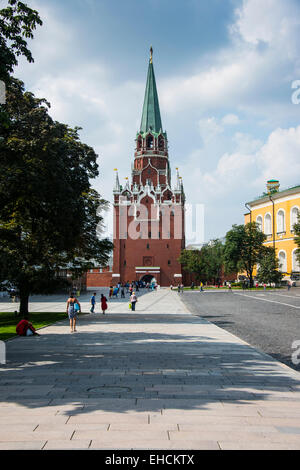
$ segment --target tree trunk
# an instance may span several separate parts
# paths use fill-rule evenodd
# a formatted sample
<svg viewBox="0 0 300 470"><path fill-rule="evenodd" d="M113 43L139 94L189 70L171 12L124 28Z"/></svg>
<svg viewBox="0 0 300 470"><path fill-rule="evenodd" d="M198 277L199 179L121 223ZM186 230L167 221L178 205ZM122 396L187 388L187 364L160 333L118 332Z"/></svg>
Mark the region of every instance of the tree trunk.
<svg viewBox="0 0 300 470"><path fill-rule="evenodd" d="M29 294L28 292L20 291L20 307L19 316L23 318L26 316L29 316L28 306L29 298Z"/></svg>
<svg viewBox="0 0 300 470"><path fill-rule="evenodd" d="M252 269L249 274L250 286L251 289L253 286L253 276Z"/></svg>

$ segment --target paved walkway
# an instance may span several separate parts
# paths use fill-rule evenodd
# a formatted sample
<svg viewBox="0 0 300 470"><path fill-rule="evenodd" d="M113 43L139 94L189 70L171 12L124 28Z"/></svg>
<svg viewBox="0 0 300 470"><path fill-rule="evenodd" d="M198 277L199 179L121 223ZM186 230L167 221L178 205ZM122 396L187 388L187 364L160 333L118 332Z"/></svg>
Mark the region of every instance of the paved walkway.
<svg viewBox="0 0 300 470"><path fill-rule="evenodd" d="M109 315L91 314L81 316L77 333L70 334L67 320L43 329L40 337L20 338L7 342L7 365L0 367L0 449L247 449L300 449L300 374L259 352L238 338L210 323L189 313L176 292L162 289L140 297L135 315L128 311L128 301L110 303ZM37 310L44 308L37 302ZM57 309L61 299L57 298Z"/></svg>

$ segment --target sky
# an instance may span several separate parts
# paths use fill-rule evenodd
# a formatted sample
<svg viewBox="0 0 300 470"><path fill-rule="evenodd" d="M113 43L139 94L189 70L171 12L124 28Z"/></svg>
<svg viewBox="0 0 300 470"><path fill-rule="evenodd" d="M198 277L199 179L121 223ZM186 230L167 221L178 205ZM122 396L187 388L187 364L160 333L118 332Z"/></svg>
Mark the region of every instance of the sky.
<svg viewBox="0 0 300 470"><path fill-rule="evenodd" d="M106 200L111 201L114 182L114 168L118 168L120 181L131 176L131 165L134 159L135 137L140 125L149 58L149 51L151 44L154 51L153 59L163 127L168 135L172 181L175 185L175 168L179 167L185 190L187 204L204 210L204 225L195 241L189 231L187 243L224 237L233 224L244 223L245 204L263 193L268 179L278 178L282 189L300 184L300 96L297 92L300 78L300 2L296 0L161 0L33 0L25 0L29 6L39 11L44 25L37 29L29 46L35 60L34 65L21 58L15 73L36 96L46 98L51 104L50 115L58 121L81 127L80 136L82 141L93 147L98 155L100 175L92 184ZM111 219L108 215L108 234L112 231Z"/></svg>

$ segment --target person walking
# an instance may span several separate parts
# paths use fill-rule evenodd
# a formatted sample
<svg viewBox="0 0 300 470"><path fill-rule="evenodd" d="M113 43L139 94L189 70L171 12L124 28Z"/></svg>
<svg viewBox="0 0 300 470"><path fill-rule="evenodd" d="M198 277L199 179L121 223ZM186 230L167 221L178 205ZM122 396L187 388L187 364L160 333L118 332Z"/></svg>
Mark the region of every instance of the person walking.
<svg viewBox="0 0 300 470"><path fill-rule="evenodd" d="M77 312L81 313L81 308L80 304L72 292L67 302L67 312L70 322L70 332L72 333L77 331L76 328Z"/></svg>
<svg viewBox="0 0 300 470"><path fill-rule="evenodd" d="M109 292L109 296L110 300L113 294L113 288L114 287L110 286Z"/></svg>
<svg viewBox="0 0 300 470"><path fill-rule="evenodd" d="M121 298L125 298L125 288L123 284L122 283L121 290Z"/></svg>
<svg viewBox="0 0 300 470"><path fill-rule="evenodd" d="M130 298L131 307L132 311L135 311L135 309L137 301L137 296L136 298L135 292L132 292L132 294Z"/></svg>
<svg viewBox="0 0 300 470"><path fill-rule="evenodd" d="M103 295L105 294L101 294L101 307L103 315L104 315L106 310L107 310L108 306L107 308L107 298Z"/></svg>
<svg viewBox="0 0 300 470"><path fill-rule="evenodd" d="M91 298L91 307L90 312L93 313L94 313L96 302L96 294L95 292Z"/></svg>

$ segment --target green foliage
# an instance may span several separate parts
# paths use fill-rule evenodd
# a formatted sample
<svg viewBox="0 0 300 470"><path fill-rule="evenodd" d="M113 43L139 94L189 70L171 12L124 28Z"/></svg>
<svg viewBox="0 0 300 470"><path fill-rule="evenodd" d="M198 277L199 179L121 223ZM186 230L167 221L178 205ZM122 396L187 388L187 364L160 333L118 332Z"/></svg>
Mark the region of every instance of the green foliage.
<svg viewBox="0 0 300 470"><path fill-rule="evenodd" d="M196 278L204 282L208 281L217 282L220 278L223 265L223 255L224 247L221 241L217 239L212 241L208 244L203 245L202 250L183 250L179 259L179 261L186 271L196 275Z"/></svg>
<svg viewBox="0 0 300 470"><path fill-rule="evenodd" d="M298 248L297 247L296 253L297 259L300 264L300 213L298 210L298 219L296 224L294 224L294 227L293 227L295 235L295 242Z"/></svg>
<svg viewBox="0 0 300 470"><path fill-rule="evenodd" d="M51 292L60 282L56 275L60 268L73 270L75 276L79 276L96 263L101 265L106 263L112 244L107 240L100 240L97 236L97 228L103 221L98 209L104 208L106 203L95 190L91 189L90 180L98 176L97 156L92 148L82 143L79 138L79 128L71 129L66 125L52 120L48 113L49 104L43 99L38 99L31 93L25 92L23 83L13 78L7 90L7 103L3 106L9 117L9 126L0 126L0 133L3 137L0 144L0 281L9 280L19 287L22 307L22 297L26 305L29 294Z"/></svg>
<svg viewBox="0 0 300 470"><path fill-rule="evenodd" d="M261 283L272 283L279 284L282 278L282 274L279 270L279 263L274 248L270 247L263 247L263 249L259 261L259 266L257 274L257 280Z"/></svg>
<svg viewBox="0 0 300 470"><path fill-rule="evenodd" d="M248 277L252 288L253 283L253 269L260 259L263 249L263 242L265 241L266 237L260 230L255 222L244 225L233 225L232 229L226 234L226 237L224 253L225 269L227 273L236 271L241 272L246 271Z"/></svg>
<svg viewBox="0 0 300 470"><path fill-rule="evenodd" d="M33 32L36 28L37 25L42 25L42 22L37 11L30 8L22 2L17 0L8 0L6 8L0 9L0 79L7 83L14 68L18 63L17 57L23 55L30 62L34 61L31 53L27 46L27 39L33 39Z"/></svg>

